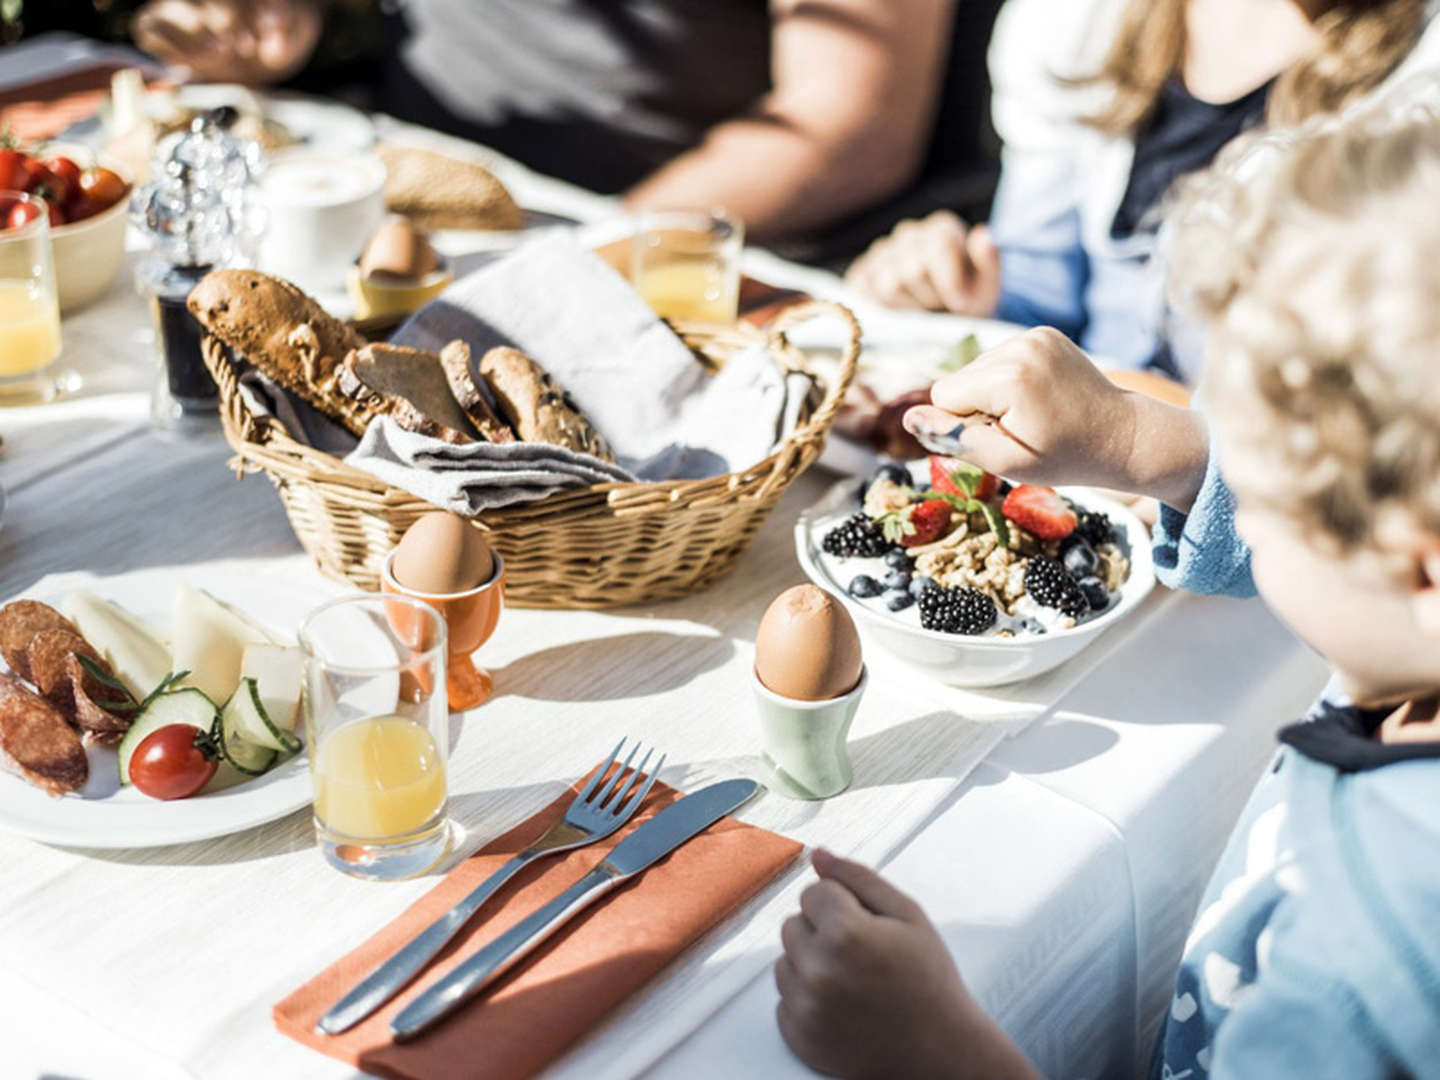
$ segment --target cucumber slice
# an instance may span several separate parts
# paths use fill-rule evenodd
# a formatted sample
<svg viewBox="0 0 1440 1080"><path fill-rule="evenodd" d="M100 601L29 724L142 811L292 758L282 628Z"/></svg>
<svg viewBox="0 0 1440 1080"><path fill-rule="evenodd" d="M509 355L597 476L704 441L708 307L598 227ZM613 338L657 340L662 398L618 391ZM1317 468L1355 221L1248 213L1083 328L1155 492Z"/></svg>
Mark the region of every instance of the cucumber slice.
<svg viewBox="0 0 1440 1080"><path fill-rule="evenodd" d="M129 764L136 749L146 736L158 729L173 724L185 724L208 732L214 730L219 713L213 702L200 691L192 687L160 694L137 716L118 745L118 769L122 785L130 785Z"/></svg>
<svg viewBox="0 0 1440 1080"><path fill-rule="evenodd" d="M293 733L277 724L270 718L262 701L256 680L252 678L243 678L225 708L223 715L227 725L232 724L241 738L254 745L285 753L292 753L300 749L300 741Z"/></svg>
<svg viewBox="0 0 1440 1080"><path fill-rule="evenodd" d="M258 776L267 771L275 761L277 754L271 747L259 745L250 740L240 729L237 719L244 710L240 703L250 697L243 683L220 714L218 729L219 733L218 743L225 762L238 771L248 776Z"/></svg>

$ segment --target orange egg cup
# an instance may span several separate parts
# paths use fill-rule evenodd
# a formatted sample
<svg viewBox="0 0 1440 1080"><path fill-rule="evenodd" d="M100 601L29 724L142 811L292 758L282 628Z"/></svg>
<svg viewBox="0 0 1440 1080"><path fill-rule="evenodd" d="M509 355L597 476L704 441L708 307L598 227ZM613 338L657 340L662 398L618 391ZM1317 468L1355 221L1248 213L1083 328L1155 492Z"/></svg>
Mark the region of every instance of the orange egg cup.
<svg viewBox="0 0 1440 1080"><path fill-rule="evenodd" d="M405 587L394 577L392 567L395 555L393 550L382 565L381 592L401 595L427 602L439 612L447 627L448 647L446 684L449 709L453 712L465 711L484 703L493 692L493 677L489 671L476 666L472 654L484 645L495 632L504 604L504 564L498 552L493 554L495 567L491 577L484 583L469 590L447 594L425 593Z"/></svg>

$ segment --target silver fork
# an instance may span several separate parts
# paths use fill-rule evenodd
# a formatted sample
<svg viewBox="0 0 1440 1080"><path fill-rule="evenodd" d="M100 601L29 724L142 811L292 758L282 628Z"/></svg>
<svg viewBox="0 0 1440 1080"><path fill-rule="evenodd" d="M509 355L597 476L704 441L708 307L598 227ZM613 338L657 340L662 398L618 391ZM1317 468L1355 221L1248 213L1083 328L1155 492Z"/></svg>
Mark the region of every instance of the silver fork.
<svg viewBox="0 0 1440 1080"><path fill-rule="evenodd" d="M486 901L519 870L537 858L586 846L608 837L628 821L646 797L666 759L663 754L647 777L645 771L653 751L649 749L622 785L616 788L641 746L637 742L624 762L597 793L597 787L618 757L626 741L623 737L605 763L599 766L566 811L564 818L497 870L455 906L372 971L323 1015L315 1027L319 1034L338 1034L357 1024L402 990L453 938Z"/></svg>

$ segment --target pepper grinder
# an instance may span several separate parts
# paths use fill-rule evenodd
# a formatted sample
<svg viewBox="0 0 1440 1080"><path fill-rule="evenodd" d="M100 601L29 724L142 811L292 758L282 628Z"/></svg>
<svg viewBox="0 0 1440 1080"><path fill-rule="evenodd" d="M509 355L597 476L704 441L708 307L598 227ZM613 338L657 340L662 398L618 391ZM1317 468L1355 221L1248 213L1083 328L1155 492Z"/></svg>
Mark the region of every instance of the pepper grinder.
<svg viewBox="0 0 1440 1080"><path fill-rule="evenodd" d="M136 270L137 287L151 302L160 365L151 400L151 423L159 430L183 435L212 432L217 425L218 390L201 354L202 329L184 304L191 290L213 267L251 260L262 222L254 195L256 178L263 166L257 143L228 133L234 110L217 109L196 118L188 131L168 137L157 146L152 181L139 190L132 201L132 220L150 240L151 253Z"/></svg>

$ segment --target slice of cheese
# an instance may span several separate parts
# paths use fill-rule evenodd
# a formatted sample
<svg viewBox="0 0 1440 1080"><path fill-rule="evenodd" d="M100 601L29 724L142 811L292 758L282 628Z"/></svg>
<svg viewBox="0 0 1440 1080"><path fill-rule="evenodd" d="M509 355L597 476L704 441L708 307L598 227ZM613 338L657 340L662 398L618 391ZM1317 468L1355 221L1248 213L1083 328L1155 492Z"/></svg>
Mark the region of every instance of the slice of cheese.
<svg viewBox="0 0 1440 1080"><path fill-rule="evenodd" d="M304 656L299 648L270 645L249 645L244 650L241 668L241 677L255 678L262 707L272 722L290 732L295 730L304 671Z"/></svg>
<svg viewBox="0 0 1440 1080"><path fill-rule="evenodd" d="M170 651L140 620L111 602L89 591L81 590L68 595L61 604L65 614L75 623L81 634L103 657L114 673L136 700L143 700L171 671Z"/></svg>
<svg viewBox="0 0 1440 1080"><path fill-rule="evenodd" d="M183 582L176 591L172 616L172 663L175 670L187 670L189 674L180 685L197 688L218 705L224 705L239 683L244 653L247 646L270 644L269 635L252 620L205 592Z"/></svg>

